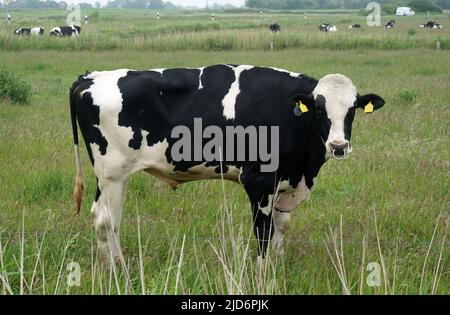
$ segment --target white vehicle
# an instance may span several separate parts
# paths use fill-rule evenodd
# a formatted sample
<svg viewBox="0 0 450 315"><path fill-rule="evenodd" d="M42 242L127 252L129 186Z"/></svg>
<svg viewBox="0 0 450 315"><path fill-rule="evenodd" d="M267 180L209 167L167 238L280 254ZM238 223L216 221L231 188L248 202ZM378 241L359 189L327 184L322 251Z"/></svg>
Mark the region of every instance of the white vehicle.
<svg viewBox="0 0 450 315"><path fill-rule="evenodd" d="M396 11L396 15L399 16L410 16L415 15L415 12L409 7L398 7Z"/></svg>

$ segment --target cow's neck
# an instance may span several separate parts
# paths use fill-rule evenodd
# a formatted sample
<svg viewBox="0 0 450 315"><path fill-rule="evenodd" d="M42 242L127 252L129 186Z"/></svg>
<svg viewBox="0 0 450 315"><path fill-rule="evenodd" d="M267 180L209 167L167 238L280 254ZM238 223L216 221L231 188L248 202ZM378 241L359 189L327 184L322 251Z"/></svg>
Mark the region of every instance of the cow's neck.
<svg viewBox="0 0 450 315"><path fill-rule="evenodd" d="M297 166L295 172L299 175L295 176L300 181L304 175L305 179L305 182L310 190L314 184L315 179L318 175L321 167L327 161L325 158L326 152L325 147L322 140L319 135L317 128L312 128L311 133L309 139L311 140L307 143L306 147L302 147L300 152L298 154L300 158L300 162Z"/></svg>

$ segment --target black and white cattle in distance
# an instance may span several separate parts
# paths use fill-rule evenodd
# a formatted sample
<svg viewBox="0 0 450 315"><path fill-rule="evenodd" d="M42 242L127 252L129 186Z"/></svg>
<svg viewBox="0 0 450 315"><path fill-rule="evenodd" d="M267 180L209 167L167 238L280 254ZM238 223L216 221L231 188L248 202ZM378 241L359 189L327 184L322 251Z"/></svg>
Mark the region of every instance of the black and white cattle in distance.
<svg viewBox="0 0 450 315"><path fill-rule="evenodd" d="M390 20L387 24L386 22L385 29L391 29L395 27L396 23L396 21L394 20Z"/></svg>
<svg viewBox="0 0 450 315"><path fill-rule="evenodd" d="M319 26L318 27L321 32L337 32L337 27L334 25L328 23L324 23Z"/></svg>
<svg viewBox="0 0 450 315"><path fill-rule="evenodd" d="M293 210L307 198L315 183L322 165L330 159L342 160L353 150L350 143L353 120L358 109L370 114L384 105L384 99L374 94L359 95L350 78L340 74L329 74L318 80L305 75L280 69L241 65L214 65L196 69L159 69L140 71L125 69L87 73L80 76L70 89L70 104L76 163L76 176L74 194L78 212L81 208L83 189L83 175L81 167L78 134L80 128L97 180L97 192L91 208L100 251L110 260L122 259L118 236L127 182L130 176L139 171L145 171L173 187L195 180L206 179L225 179L241 185L248 195L253 215L254 232L258 240L258 260L264 258L270 241L276 253L283 253L283 239ZM259 146L265 146L266 152L276 153L271 161L264 157L238 159L234 151L239 143L238 135L227 132L240 129L251 133L258 132ZM204 138L193 137L193 146L200 145L200 150L196 150L185 159L175 159L173 152L177 152L181 130L194 134L203 131ZM245 152L250 152L258 142L244 141ZM231 147L220 145L233 138ZM274 166L270 170L262 168L270 163ZM210 152L213 158L207 159L205 152ZM269 142L260 142L266 137Z"/></svg>
<svg viewBox="0 0 450 315"><path fill-rule="evenodd" d="M27 35L25 36L31 35L35 35L39 36L44 34L44 28L40 27L36 27L32 28L20 28L14 31L15 34L19 36L22 35Z"/></svg>
<svg viewBox="0 0 450 315"><path fill-rule="evenodd" d="M72 26L67 26L55 27L52 29L51 30L49 34L50 36L65 37L71 37L80 35L81 31L81 27L76 25Z"/></svg>
<svg viewBox="0 0 450 315"><path fill-rule="evenodd" d="M420 24L419 27L422 28L438 29L442 29L442 25L435 21L429 21L424 24Z"/></svg>
<svg viewBox="0 0 450 315"><path fill-rule="evenodd" d="M350 29L361 29L362 28L360 24L353 24L348 27Z"/></svg>
<svg viewBox="0 0 450 315"><path fill-rule="evenodd" d="M279 33L281 30L281 28L279 24L275 23L269 25L269 31L273 34Z"/></svg>

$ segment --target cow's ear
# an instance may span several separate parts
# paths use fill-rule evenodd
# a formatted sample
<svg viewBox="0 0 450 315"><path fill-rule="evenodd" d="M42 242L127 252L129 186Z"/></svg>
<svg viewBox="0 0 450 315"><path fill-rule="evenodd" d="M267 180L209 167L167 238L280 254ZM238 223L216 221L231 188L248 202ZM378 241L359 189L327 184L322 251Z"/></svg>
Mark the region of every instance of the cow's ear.
<svg viewBox="0 0 450 315"><path fill-rule="evenodd" d="M357 96L356 105L357 108L361 108L363 109L365 113L371 113L376 110L377 110L382 107L385 103L385 102L380 96L373 94L362 95L364 96L359 95Z"/></svg>
<svg viewBox="0 0 450 315"><path fill-rule="evenodd" d="M290 99L290 105L294 107L294 113L296 116L300 116L308 112L313 109L315 101L312 95L297 94Z"/></svg>

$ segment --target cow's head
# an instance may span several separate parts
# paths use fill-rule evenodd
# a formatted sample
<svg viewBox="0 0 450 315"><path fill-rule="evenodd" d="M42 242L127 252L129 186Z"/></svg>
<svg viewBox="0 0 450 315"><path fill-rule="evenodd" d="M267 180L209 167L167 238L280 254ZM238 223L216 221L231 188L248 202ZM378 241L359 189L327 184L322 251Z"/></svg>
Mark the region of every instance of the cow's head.
<svg viewBox="0 0 450 315"><path fill-rule="evenodd" d="M352 125L356 109L359 108L363 109L365 113L371 113L384 105L384 100L380 97L374 94L361 95L357 94L356 89L351 80L344 76L339 74L331 74L320 79L316 87L311 95L295 95L292 100L295 104L294 113L299 116L307 114L312 116L326 150L326 158L344 159L352 150L350 142Z"/></svg>

